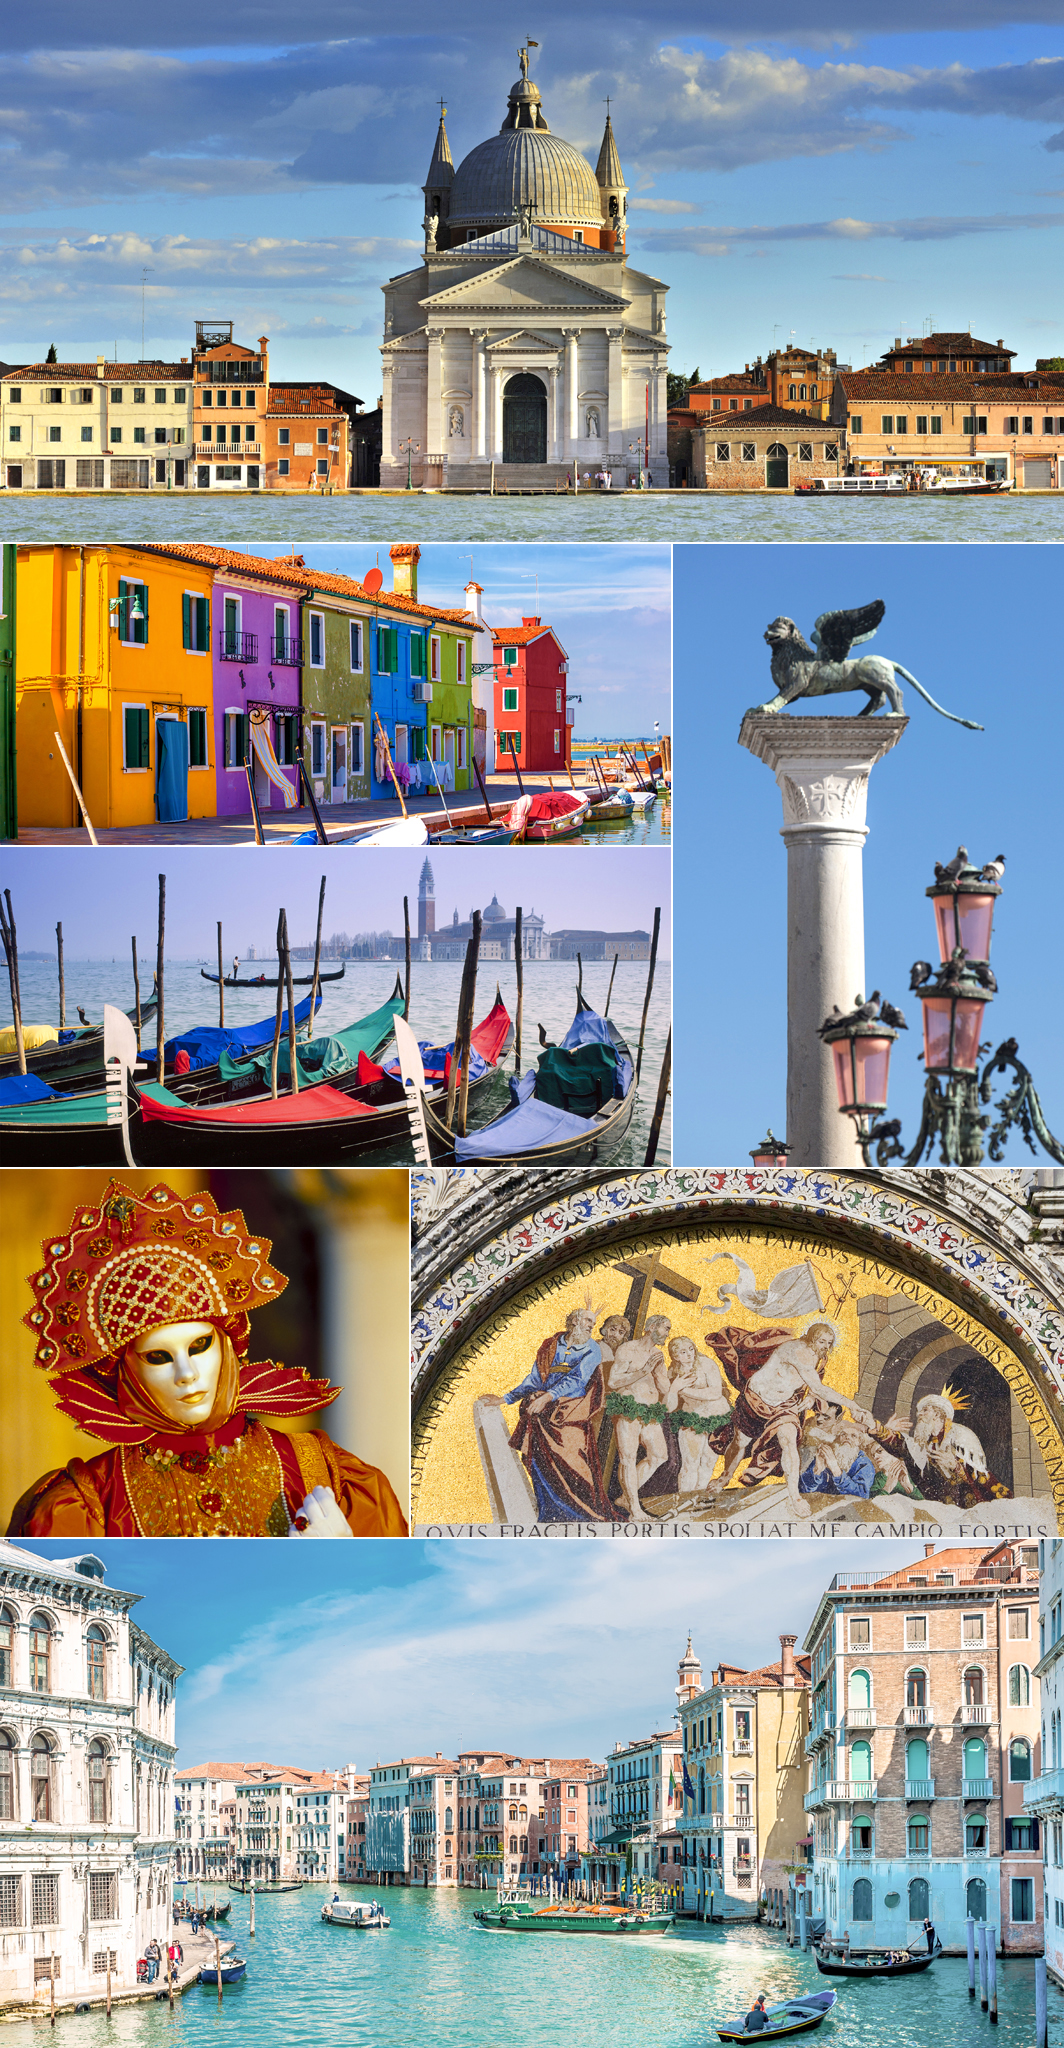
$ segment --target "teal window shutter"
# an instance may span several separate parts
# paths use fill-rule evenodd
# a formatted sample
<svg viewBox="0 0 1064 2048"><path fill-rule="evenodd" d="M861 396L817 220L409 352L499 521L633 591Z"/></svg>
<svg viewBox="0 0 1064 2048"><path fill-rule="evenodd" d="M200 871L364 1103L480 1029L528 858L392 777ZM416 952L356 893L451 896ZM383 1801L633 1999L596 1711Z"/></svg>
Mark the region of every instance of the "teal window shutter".
<svg viewBox="0 0 1064 2048"><path fill-rule="evenodd" d="M210 641L210 604L208 598L196 598L196 637L195 644L198 651L209 651Z"/></svg>
<svg viewBox="0 0 1064 2048"><path fill-rule="evenodd" d="M420 636L412 633L410 639L410 672L411 678L421 677L422 672L422 644Z"/></svg>
<svg viewBox="0 0 1064 2048"><path fill-rule="evenodd" d="M129 587L126 579L119 579L119 631L120 639L126 642L129 638Z"/></svg>
<svg viewBox="0 0 1064 2048"><path fill-rule="evenodd" d="M136 632L137 644L147 644L148 638L148 588L146 584L141 584L138 593L143 614L143 619L137 623Z"/></svg>
<svg viewBox="0 0 1064 2048"><path fill-rule="evenodd" d="M187 592L182 594L182 626L183 648L187 650L192 649L195 645L192 633L192 610L194 601Z"/></svg>

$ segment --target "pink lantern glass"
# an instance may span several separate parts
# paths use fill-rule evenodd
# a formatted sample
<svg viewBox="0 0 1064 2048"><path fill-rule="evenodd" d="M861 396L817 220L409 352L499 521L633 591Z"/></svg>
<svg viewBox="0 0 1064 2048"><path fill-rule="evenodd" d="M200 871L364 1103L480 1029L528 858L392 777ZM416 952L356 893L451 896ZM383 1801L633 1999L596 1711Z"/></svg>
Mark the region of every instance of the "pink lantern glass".
<svg viewBox="0 0 1064 2048"><path fill-rule="evenodd" d="M977 1064L985 999L938 997L923 997L925 1061L925 1072L944 1072L952 1068L974 1072ZM951 1020L953 1042L951 1059Z"/></svg>
<svg viewBox="0 0 1064 2048"><path fill-rule="evenodd" d="M849 1109L858 1105L886 1108L892 1038L869 1035L835 1041L831 1046L840 1108Z"/></svg>
<svg viewBox="0 0 1064 2048"><path fill-rule="evenodd" d="M956 946L961 946L972 959L984 960L989 958L995 896L963 892L956 894L950 893L932 897L942 964L949 960Z"/></svg>

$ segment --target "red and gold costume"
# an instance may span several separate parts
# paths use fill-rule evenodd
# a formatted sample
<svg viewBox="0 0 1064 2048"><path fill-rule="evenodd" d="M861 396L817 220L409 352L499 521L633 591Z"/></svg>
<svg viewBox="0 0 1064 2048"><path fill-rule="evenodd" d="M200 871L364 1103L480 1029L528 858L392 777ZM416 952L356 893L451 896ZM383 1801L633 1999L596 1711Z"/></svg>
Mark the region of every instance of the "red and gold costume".
<svg viewBox="0 0 1064 2048"><path fill-rule="evenodd" d="M270 1241L250 1233L240 1210L221 1213L207 1191L180 1198L161 1183L141 1193L111 1180L100 1204L79 1206L67 1234L43 1241L46 1266L30 1277L36 1304L24 1320L37 1337L36 1362L49 1375L59 1410L112 1448L42 1476L17 1506L10 1533L40 1536L287 1536L306 1495L317 1485L329 1487L355 1536L406 1535L403 1513L385 1474L340 1448L320 1429L292 1436L262 1420L311 1414L335 1400L341 1390L281 1364L248 1361L249 1312L282 1292L287 1278L269 1264ZM184 1432L163 1414L127 1361L126 1349L150 1329L185 1321L211 1323L223 1341L216 1400L204 1425Z"/></svg>

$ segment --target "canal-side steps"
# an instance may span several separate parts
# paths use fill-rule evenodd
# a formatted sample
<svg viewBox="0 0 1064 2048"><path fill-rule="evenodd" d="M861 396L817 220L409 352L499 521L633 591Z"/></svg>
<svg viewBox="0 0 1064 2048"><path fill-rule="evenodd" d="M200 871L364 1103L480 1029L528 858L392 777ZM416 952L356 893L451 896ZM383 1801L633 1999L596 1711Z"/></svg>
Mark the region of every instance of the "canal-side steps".
<svg viewBox="0 0 1064 2048"><path fill-rule="evenodd" d="M200 1970L215 1963L214 1935L203 1931L196 1935L189 1933L186 1927L176 1932L183 1950L184 1960L174 1979L175 1998L197 1983ZM130 1983L112 1976L111 2007L164 2000L168 1997L165 1967L161 1965L159 1975L153 1983ZM46 1979L36 1985L36 1994L32 1999L0 2000L0 2022L27 2017L47 2018L49 2011L49 1987ZM106 2005L106 1981L101 1978L97 1989L64 1994L56 1980L55 2013L71 2013L79 2009L103 2010ZM236 1945L229 1937L221 1937L220 1944L223 1956Z"/></svg>
<svg viewBox="0 0 1064 2048"><path fill-rule="evenodd" d="M496 463L494 467L494 490L497 495L555 495L566 492L568 477L570 490L575 466L571 463L526 465ZM490 494L492 487L492 465L488 462L459 464L444 471L436 488L443 494ZM426 477L426 488L433 488L431 474ZM623 483L618 475L614 489ZM581 466L581 475L590 465Z"/></svg>

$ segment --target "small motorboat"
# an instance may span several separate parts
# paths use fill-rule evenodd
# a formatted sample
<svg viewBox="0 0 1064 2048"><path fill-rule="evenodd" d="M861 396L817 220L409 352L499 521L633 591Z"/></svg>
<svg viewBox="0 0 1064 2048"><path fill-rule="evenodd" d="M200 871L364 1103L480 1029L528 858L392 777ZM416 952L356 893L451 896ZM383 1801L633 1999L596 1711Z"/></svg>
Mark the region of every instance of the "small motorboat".
<svg viewBox="0 0 1064 2048"><path fill-rule="evenodd" d="M524 795L512 806L508 821L519 840L549 841L573 836L579 832L591 810L590 798L573 791L546 791L532 796Z"/></svg>
<svg viewBox="0 0 1064 2048"><path fill-rule="evenodd" d="M220 1966L220 1976L223 1984L235 1983L245 1977L247 1967L247 1960L234 1954L228 1954L221 1957ZM217 1986L219 1971L219 1963L212 1963L199 1970L198 1980L202 1985Z"/></svg>
<svg viewBox="0 0 1064 2048"><path fill-rule="evenodd" d="M833 1954L828 1944L813 1949L817 1967L821 1974L868 1978L882 1978L921 1973L927 1970L942 1952L942 1943L936 1942L934 1951L913 1953L911 1949L901 1950L863 1950L857 1953Z"/></svg>
<svg viewBox="0 0 1064 2048"><path fill-rule="evenodd" d="M358 1901L342 1901L337 1893L331 1901L323 1905L320 1916L323 1922L365 1931L382 1930L390 1927L390 1918L384 1913L379 1901L374 1899L368 1904Z"/></svg>
<svg viewBox="0 0 1064 2048"><path fill-rule="evenodd" d="M745 2015L715 2029L720 2041L765 2041L771 2038L781 2038L816 2029L838 2001L835 1992L822 1992L765 2005L767 2026L752 2035L745 2027Z"/></svg>
<svg viewBox="0 0 1064 2048"><path fill-rule="evenodd" d="M596 824L615 820L626 821L631 817L634 807L633 794L627 790L607 788L604 792L591 796L591 812L588 822Z"/></svg>

